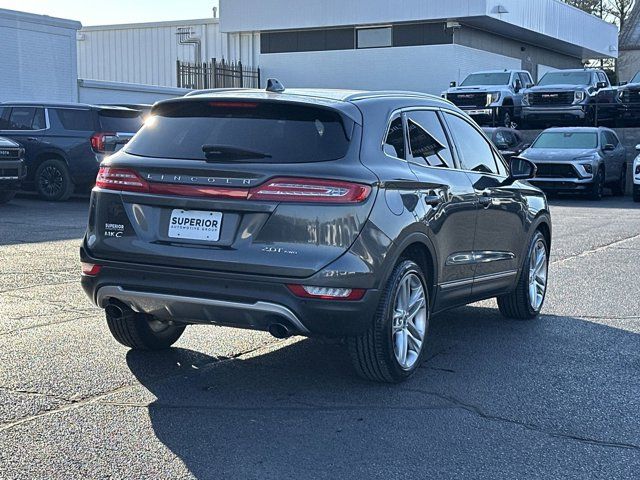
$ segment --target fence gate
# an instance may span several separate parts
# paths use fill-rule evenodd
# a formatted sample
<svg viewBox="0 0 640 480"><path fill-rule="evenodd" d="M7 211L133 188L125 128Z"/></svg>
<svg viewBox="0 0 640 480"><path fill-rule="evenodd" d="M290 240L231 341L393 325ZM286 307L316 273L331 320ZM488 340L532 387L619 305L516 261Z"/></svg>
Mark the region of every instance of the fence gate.
<svg viewBox="0 0 640 480"><path fill-rule="evenodd" d="M177 59L177 84L178 88L197 89L224 88L260 88L260 68L250 68L243 66L241 62L225 62L224 58L219 63L215 57L209 62L198 63L184 62Z"/></svg>

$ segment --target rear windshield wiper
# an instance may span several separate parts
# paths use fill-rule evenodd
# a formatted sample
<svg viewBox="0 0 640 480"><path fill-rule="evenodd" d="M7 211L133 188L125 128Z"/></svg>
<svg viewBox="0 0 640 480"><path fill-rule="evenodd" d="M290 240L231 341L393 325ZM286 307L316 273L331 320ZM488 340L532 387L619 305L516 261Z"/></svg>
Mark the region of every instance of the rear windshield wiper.
<svg viewBox="0 0 640 480"><path fill-rule="evenodd" d="M240 160L245 159L255 159L272 158L270 154L262 152L225 145L216 145L206 144L202 146L202 150L205 154L207 160L219 160L217 161L228 159Z"/></svg>

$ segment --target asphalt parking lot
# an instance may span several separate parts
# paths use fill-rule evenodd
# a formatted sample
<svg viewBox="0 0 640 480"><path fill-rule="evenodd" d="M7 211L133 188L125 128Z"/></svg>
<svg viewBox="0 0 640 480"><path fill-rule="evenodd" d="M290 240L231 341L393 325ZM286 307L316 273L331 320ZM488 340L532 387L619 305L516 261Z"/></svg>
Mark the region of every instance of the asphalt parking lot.
<svg viewBox="0 0 640 480"><path fill-rule="evenodd" d="M89 303L79 287L78 247L85 223L86 199L57 205L23 197L0 209L0 479L133 478L272 479L295 478L636 478L640 469L640 208L630 200L608 198L598 203L575 199L553 200L554 238L549 292L543 318L529 323L502 319L491 301L448 312L432 320L429 360L412 380L397 386L375 385L356 378L341 344L300 338L277 340L267 334L215 327L190 327L174 349L164 353L130 353L111 338L100 311Z"/></svg>

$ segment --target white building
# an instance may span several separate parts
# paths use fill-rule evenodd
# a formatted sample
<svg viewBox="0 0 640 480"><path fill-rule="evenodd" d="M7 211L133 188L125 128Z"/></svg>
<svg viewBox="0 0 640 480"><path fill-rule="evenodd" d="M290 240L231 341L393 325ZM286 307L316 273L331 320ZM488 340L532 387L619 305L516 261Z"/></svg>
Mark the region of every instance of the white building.
<svg viewBox="0 0 640 480"><path fill-rule="evenodd" d="M525 68L535 77L549 69L581 67L583 59L617 57L617 27L557 0L405 0L401 1L375 0L220 0L221 31L233 35L260 35L260 53L257 58L264 77L278 77L285 85L304 87L334 87L376 89L408 89L439 94L453 80L459 81L473 71L500 68Z"/></svg>
<svg viewBox="0 0 640 480"><path fill-rule="evenodd" d="M0 9L0 64L2 71L0 78L0 101L51 101L72 102L78 100L76 33L81 27L80 22L8 10Z"/></svg>
<svg viewBox="0 0 640 480"><path fill-rule="evenodd" d="M225 34L220 32L219 18L193 20L98 26L84 27L78 36L78 71L80 79L141 84L169 87L176 87L176 60L204 63L214 58L241 61L248 66L257 64L259 52L259 35L251 33ZM178 30L189 32L187 36L191 43L179 44Z"/></svg>

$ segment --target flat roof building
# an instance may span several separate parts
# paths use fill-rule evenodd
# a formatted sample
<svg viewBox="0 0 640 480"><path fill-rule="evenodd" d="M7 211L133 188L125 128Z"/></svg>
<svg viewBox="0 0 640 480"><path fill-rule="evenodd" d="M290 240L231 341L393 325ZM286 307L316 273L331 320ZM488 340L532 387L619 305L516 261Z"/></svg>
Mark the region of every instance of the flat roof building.
<svg viewBox="0 0 640 480"><path fill-rule="evenodd" d="M450 81L459 81L472 71L492 69L527 69L535 78L552 69L581 67L584 59L617 57L618 43L617 27L558 0L450 0L444 1L406 0L397 3L383 0L296 0L294 9L289 0L220 0L221 31L228 34L259 33L260 42L258 60L264 78L275 76L289 86L362 88L371 89L396 88L438 93L447 87Z"/></svg>

